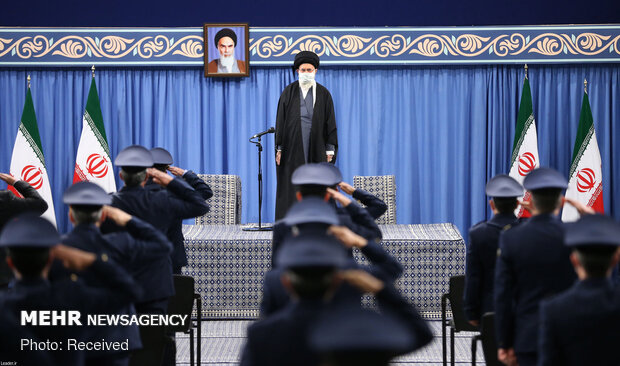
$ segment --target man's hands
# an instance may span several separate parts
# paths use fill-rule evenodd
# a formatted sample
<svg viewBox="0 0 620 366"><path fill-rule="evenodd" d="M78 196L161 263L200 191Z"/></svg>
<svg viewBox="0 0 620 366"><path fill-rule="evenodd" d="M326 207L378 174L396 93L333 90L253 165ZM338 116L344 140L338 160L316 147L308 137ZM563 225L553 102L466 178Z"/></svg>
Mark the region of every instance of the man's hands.
<svg viewBox="0 0 620 366"><path fill-rule="evenodd" d="M506 349L500 348L498 350L498 360L507 365L508 366L518 366L517 359L513 348Z"/></svg>
<svg viewBox="0 0 620 366"><path fill-rule="evenodd" d="M14 185L18 180L9 174L4 173L0 173L0 179L4 181L9 185Z"/></svg>
<svg viewBox="0 0 620 366"><path fill-rule="evenodd" d="M178 167L173 166L169 166L167 170L171 172L174 176L181 177L185 174L186 170L183 169Z"/></svg>
<svg viewBox="0 0 620 366"><path fill-rule="evenodd" d="M52 256L57 259L60 260L67 269L78 271L82 271L92 265L96 259L96 254L84 251L60 244L52 248L51 251Z"/></svg>
<svg viewBox="0 0 620 366"><path fill-rule="evenodd" d="M352 201L347 197L338 191L331 188L327 188L327 193L328 191L329 196L338 202L344 207L348 206Z"/></svg>
<svg viewBox="0 0 620 366"><path fill-rule="evenodd" d="M280 166L282 152L281 151L277 151L275 157L276 165Z"/></svg>
<svg viewBox="0 0 620 366"><path fill-rule="evenodd" d="M328 154L330 155L326 155L326 160L327 162L331 162L333 160L333 156L335 155L331 154Z"/></svg>
<svg viewBox="0 0 620 366"><path fill-rule="evenodd" d="M344 192L349 195L352 195L355 190L355 188L348 183L343 181L338 184L338 187Z"/></svg>
<svg viewBox="0 0 620 366"><path fill-rule="evenodd" d="M171 176L154 168L148 168L147 171L148 176L152 178L154 182L162 186L166 187L174 178Z"/></svg>
<svg viewBox="0 0 620 366"><path fill-rule="evenodd" d="M132 216L125 212L120 209L114 207L108 206L103 206L103 213L104 217L114 221L118 225L122 227L126 226L126 225L132 218Z"/></svg>
<svg viewBox="0 0 620 366"><path fill-rule="evenodd" d="M583 203L573 199L564 197L564 204L568 203L569 204L573 206L578 212L581 216L594 214L596 213L594 209L583 204Z"/></svg>
<svg viewBox="0 0 620 366"><path fill-rule="evenodd" d="M475 327L478 327L479 325L479 321L477 320L472 320L468 321L468 323Z"/></svg>
<svg viewBox="0 0 620 366"><path fill-rule="evenodd" d="M363 270L359 269L353 269L351 270L345 270L338 273L338 277L342 280L361 290L362 292L366 293L370 293L375 295L383 289L385 285L382 281L373 276L369 273Z"/></svg>
<svg viewBox="0 0 620 366"><path fill-rule="evenodd" d="M368 243L366 239L355 233L348 228L344 226L337 226L331 225L328 230L328 234L332 235L341 242L348 248L361 248L365 247Z"/></svg>

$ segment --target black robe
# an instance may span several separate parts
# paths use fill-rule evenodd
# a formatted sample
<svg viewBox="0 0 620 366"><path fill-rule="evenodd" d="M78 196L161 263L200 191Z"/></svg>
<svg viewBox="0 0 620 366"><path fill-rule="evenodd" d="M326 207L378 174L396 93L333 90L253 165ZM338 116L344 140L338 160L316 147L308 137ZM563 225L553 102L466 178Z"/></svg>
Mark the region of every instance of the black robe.
<svg viewBox="0 0 620 366"><path fill-rule="evenodd" d="M283 218L289 208L295 200L295 190L291 182L291 176L295 169L305 163L301 126L300 103L300 91L299 82L295 81L287 86L282 93L279 100L276 120L275 147L281 146L282 156L280 165L276 167L277 178L276 211L275 216L276 220ZM338 144L334 109L331 95L325 87L316 83L316 99L314 105L308 152L308 163L326 162L326 145L333 145L335 154L331 162L335 162Z"/></svg>

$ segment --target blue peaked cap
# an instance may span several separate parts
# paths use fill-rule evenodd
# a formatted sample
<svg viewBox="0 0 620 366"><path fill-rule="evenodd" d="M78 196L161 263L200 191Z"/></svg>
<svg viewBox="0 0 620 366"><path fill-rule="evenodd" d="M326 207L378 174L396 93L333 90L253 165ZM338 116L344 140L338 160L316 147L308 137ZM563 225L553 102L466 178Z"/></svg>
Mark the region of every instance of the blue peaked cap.
<svg viewBox="0 0 620 366"><path fill-rule="evenodd" d="M153 166L153 159L151 154L149 150L142 146L138 145L132 145L122 150L117 156L114 162L115 166L126 167L139 167L148 168Z"/></svg>
<svg viewBox="0 0 620 366"><path fill-rule="evenodd" d="M529 173L524 179L523 184L524 188L530 191L541 189L547 189L551 188L562 189L566 189L568 185L566 178L561 173L554 169L546 167L540 167Z"/></svg>
<svg viewBox="0 0 620 366"><path fill-rule="evenodd" d="M505 174L497 175L488 181L485 191L488 197L503 197L507 198L514 197L521 197L524 193L524 189L522 185L513 178Z"/></svg>
<svg viewBox="0 0 620 366"><path fill-rule="evenodd" d="M565 224L565 236L564 240L566 245L570 247L595 246L605 245L608 246L620 246L620 224L613 219L604 215L594 214L592 215L585 215L575 222Z"/></svg>
<svg viewBox="0 0 620 366"><path fill-rule="evenodd" d="M155 147L150 150L151 156L152 154L153 163L159 165L169 165L173 164L173 158L171 154L166 149L159 147Z"/></svg>
<svg viewBox="0 0 620 366"><path fill-rule="evenodd" d="M0 247L8 247L12 248L23 247L27 247L48 248L60 243L60 236L53 224L46 219L31 213L27 213L18 216L9 221L5 226L0 236Z"/></svg>
<svg viewBox="0 0 620 366"><path fill-rule="evenodd" d="M112 202L112 198L103 188L96 184L91 182L78 182L66 189L63 195L63 202L68 205L88 205L97 206L108 205Z"/></svg>

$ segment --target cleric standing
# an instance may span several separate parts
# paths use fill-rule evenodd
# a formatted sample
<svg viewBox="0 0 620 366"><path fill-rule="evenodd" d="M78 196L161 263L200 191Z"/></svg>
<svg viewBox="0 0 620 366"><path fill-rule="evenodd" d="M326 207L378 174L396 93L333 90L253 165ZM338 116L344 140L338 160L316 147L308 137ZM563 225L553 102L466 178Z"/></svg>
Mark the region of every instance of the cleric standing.
<svg viewBox="0 0 620 366"><path fill-rule="evenodd" d="M275 139L276 153L277 191L275 220L282 219L290 206L295 200L295 191L291 182L291 177L296 168L306 163L335 162L338 145L336 124L332 96L326 88L315 81L315 77L319 64L319 58L315 53L308 51L301 51L296 55L293 68L299 76L299 80L288 85L281 94L277 110Z"/></svg>

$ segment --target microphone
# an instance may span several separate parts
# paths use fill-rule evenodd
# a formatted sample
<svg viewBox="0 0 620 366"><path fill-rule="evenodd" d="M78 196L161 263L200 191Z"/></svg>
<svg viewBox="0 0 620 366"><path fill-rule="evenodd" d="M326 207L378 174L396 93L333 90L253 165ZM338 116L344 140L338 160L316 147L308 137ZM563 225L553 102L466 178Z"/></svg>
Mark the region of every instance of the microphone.
<svg viewBox="0 0 620 366"><path fill-rule="evenodd" d="M273 133L275 132L275 128L274 127L270 127L268 130L261 132L252 136L251 139L256 138L262 136L266 134Z"/></svg>

